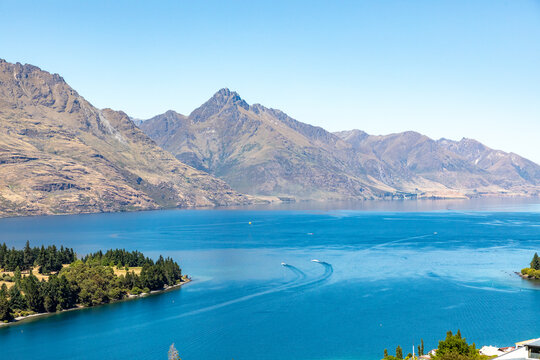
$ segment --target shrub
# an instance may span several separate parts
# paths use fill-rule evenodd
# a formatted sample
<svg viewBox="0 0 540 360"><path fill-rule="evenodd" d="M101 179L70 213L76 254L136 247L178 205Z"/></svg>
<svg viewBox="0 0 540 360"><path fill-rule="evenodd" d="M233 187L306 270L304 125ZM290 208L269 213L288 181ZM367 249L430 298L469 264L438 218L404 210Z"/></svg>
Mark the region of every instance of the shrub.
<svg viewBox="0 0 540 360"><path fill-rule="evenodd" d="M109 291L109 298L115 300L121 300L124 296L125 295L123 290L119 288L115 287L110 290Z"/></svg>
<svg viewBox="0 0 540 360"><path fill-rule="evenodd" d="M142 290L138 287L134 286L130 291L130 294L134 295L138 295L142 293L144 291Z"/></svg>

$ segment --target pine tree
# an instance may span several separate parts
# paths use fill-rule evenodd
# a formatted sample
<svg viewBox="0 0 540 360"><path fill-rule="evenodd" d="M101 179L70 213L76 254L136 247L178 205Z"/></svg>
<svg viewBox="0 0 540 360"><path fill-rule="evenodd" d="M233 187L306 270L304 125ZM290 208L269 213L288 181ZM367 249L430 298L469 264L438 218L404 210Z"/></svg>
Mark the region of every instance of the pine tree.
<svg viewBox="0 0 540 360"><path fill-rule="evenodd" d="M41 312L44 310L43 303L43 298L40 291L40 284L38 280L35 276L31 274L27 277L23 278L21 282L21 287L25 294L29 309L36 312Z"/></svg>
<svg viewBox="0 0 540 360"><path fill-rule="evenodd" d="M13 320L12 310L6 295L4 294L0 294L0 321L9 321Z"/></svg>
<svg viewBox="0 0 540 360"><path fill-rule="evenodd" d="M531 268L536 270L540 270L540 258L537 253L535 253L531 262L530 265Z"/></svg>
<svg viewBox="0 0 540 360"><path fill-rule="evenodd" d="M419 356L424 355L424 342L422 338L421 340L421 345L419 355L421 355Z"/></svg>
<svg viewBox="0 0 540 360"><path fill-rule="evenodd" d="M384 349L384 358L383 356L384 359L388 358L388 350L386 349Z"/></svg>
<svg viewBox="0 0 540 360"><path fill-rule="evenodd" d="M4 242L0 247L0 269L5 269L7 260L8 252L7 246Z"/></svg>
<svg viewBox="0 0 540 360"><path fill-rule="evenodd" d="M30 247L29 241L27 240L26 244L23 251L23 269L25 270L30 269L33 265L33 256L32 251Z"/></svg>
<svg viewBox="0 0 540 360"><path fill-rule="evenodd" d="M173 342L170 347L168 353L168 360L181 360L181 359L178 352L175 347Z"/></svg>
<svg viewBox="0 0 540 360"><path fill-rule="evenodd" d="M23 295L20 290L19 285L16 284L9 289L10 307L14 310L26 310L27 308L27 304L25 299Z"/></svg>
<svg viewBox="0 0 540 360"><path fill-rule="evenodd" d="M461 333L459 328L456 334L456 337L459 339L461 339Z"/></svg>
<svg viewBox="0 0 540 360"><path fill-rule="evenodd" d="M403 359L403 354L401 346L398 345L396 349L396 358L399 359Z"/></svg>
<svg viewBox="0 0 540 360"><path fill-rule="evenodd" d="M14 280L16 284L16 285L20 285L21 279L21 272L19 266L17 266L14 272Z"/></svg>

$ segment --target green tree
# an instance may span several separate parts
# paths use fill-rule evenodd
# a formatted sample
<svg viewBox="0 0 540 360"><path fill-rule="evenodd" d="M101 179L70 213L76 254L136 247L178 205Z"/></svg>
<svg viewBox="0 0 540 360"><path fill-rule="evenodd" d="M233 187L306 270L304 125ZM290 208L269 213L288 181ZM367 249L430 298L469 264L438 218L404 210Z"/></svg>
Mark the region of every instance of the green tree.
<svg viewBox="0 0 540 360"><path fill-rule="evenodd" d="M396 349L396 358L399 359L403 359L403 352L401 346L398 345Z"/></svg>
<svg viewBox="0 0 540 360"><path fill-rule="evenodd" d="M23 269L28 270L33 266L33 262L34 262L32 250L30 247L29 241L27 239L23 252Z"/></svg>
<svg viewBox="0 0 540 360"><path fill-rule="evenodd" d="M9 251L6 244L4 242L0 247L0 268L2 269L6 268L7 264L8 252Z"/></svg>
<svg viewBox="0 0 540 360"><path fill-rule="evenodd" d="M44 300L41 293L40 288L40 284L38 280L34 275L30 274L29 276L23 278L21 282L21 288L25 294L29 309L36 312L42 312L44 309Z"/></svg>
<svg viewBox="0 0 540 360"><path fill-rule="evenodd" d="M12 310L26 310L28 305L23 295L20 290L19 285L16 284L10 288L9 291L9 298L10 306Z"/></svg>
<svg viewBox="0 0 540 360"><path fill-rule="evenodd" d="M5 283L4 282L0 288L0 296L4 296L7 297L8 293L8 291L7 287Z"/></svg>
<svg viewBox="0 0 540 360"><path fill-rule="evenodd" d="M419 356L424 355L424 342L422 338L421 340L421 345L419 355L421 355Z"/></svg>
<svg viewBox="0 0 540 360"><path fill-rule="evenodd" d="M384 354L383 358L388 358L388 350L386 349L384 349Z"/></svg>
<svg viewBox="0 0 540 360"><path fill-rule="evenodd" d="M9 321L13 320L12 310L6 295L3 293L1 294L0 295L0 321Z"/></svg>
<svg viewBox="0 0 540 360"><path fill-rule="evenodd" d="M86 306L93 306L109 302L110 299L109 294L115 283L115 276L113 272L113 269L107 266L93 265L87 264L82 261L77 261L61 271L60 275L64 275L69 282L75 284L78 288L78 302Z"/></svg>
<svg viewBox="0 0 540 360"><path fill-rule="evenodd" d="M460 331L458 330L457 334L453 335L451 331L448 331L447 334L446 339L442 341L439 341L439 343L435 358L436 360L467 359L476 359L479 353L474 344L471 345L467 344L466 339L462 337Z"/></svg>
<svg viewBox="0 0 540 360"><path fill-rule="evenodd" d="M22 274L21 276L21 271L18 265L15 269L14 274L14 280L17 285L20 285Z"/></svg>
<svg viewBox="0 0 540 360"><path fill-rule="evenodd" d="M540 270L540 258L537 253L535 253L532 260L530 264L530 268L537 270Z"/></svg>

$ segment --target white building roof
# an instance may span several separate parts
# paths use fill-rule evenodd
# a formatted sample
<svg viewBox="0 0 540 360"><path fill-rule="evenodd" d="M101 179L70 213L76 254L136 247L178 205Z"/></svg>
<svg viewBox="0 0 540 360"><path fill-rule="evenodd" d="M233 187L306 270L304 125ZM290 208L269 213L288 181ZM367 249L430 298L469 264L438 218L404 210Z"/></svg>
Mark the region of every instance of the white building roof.
<svg viewBox="0 0 540 360"><path fill-rule="evenodd" d="M524 360L528 358L528 352L526 348L524 347L519 347L518 349L502 354L493 360Z"/></svg>
<svg viewBox="0 0 540 360"><path fill-rule="evenodd" d="M504 352L499 350L500 349L494 346L484 346L479 350L480 354L490 356L498 355L499 356L503 354L504 354Z"/></svg>

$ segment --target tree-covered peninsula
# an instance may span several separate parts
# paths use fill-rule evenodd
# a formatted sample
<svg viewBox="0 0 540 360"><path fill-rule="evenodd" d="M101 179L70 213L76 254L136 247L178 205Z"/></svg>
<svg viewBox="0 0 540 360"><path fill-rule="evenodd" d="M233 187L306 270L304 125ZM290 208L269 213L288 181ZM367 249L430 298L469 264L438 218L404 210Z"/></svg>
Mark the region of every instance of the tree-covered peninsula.
<svg viewBox="0 0 540 360"><path fill-rule="evenodd" d="M532 279L540 279L540 258L537 253L535 253L530 263L530 267L524 268L521 271L521 273L522 277Z"/></svg>
<svg viewBox="0 0 540 360"><path fill-rule="evenodd" d="M104 253L100 251L78 258L73 249L53 246L30 247L28 241L23 249L8 248L5 243L0 246L0 322L9 322L16 318L44 312L51 313L64 310L99 305L158 290L162 290L190 280L182 274L180 266L170 258L159 257L156 262L137 251L127 251L123 249L108 250Z"/></svg>

